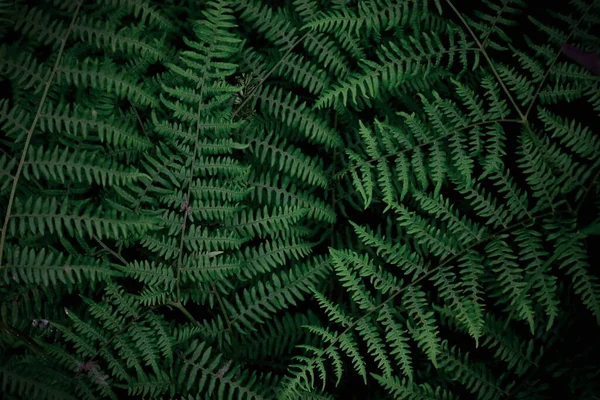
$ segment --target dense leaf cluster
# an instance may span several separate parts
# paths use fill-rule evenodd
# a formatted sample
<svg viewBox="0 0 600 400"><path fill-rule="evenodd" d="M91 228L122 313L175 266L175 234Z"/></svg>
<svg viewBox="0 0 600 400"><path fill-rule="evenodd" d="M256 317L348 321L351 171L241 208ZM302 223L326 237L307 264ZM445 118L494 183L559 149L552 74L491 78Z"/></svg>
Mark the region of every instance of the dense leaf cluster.
<svg viewBox="0 0 600 400"><path fill-rule="evenodd" d="M594 337L600 323L600 276L590 255L600 229L600 142L595 131L600 113L600 78L586 67L599 51L600 0L573 0L544 11L522 0L487 0L478 3L443 0L297 0L281 2L262 0L0 0L0 387L6 399L72 399L163 398L192 399L504 399L599 398L600 350ZM567 58L560 52L564 43L578 49Z"/></svg>

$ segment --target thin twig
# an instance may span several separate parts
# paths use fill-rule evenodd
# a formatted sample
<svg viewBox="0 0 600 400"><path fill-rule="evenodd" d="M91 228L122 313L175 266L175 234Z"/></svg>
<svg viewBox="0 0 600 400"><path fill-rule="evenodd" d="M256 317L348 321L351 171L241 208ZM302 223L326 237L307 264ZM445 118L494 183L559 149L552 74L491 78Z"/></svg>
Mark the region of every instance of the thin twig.
<svg viewBox="0 0 600 400"><path fill-rule="evenodd" d="M460 12L455 7L451 0L446 0L447 3L452 9L463 24L479 48L481 53L486 60L490 67L494 75L516 111L523 122L526 122L526 117L521 111L513 97L508 89L500 77L496 69L494 64L489 56L486 51L485 48L468 24Z"/></svg>
<svg viewBox="0 0 600 400"><path fill-rule="evenodd" d="M116 258L123 263L124 266L128 264L127 260L126 260L119 254L113 250L102 241L97 236L93 235L93 238L100 244L102 248L108 252Z"/></svg>
<svg viewBox="0 0 600 400"><path fill-rule="evenodd" d="M18 183L24 166L32 136L35 128L42 113L42 109L62 58L67 41L71 33L83 2L83 0L79 0L69 26L65 32L57 57L50 75L46 84L36 113L27 134L22 154L16 172L14 176L11 190L8 201L6 214L4 220L2 229L0 235L0 270L2 267L2 261L9 221L11 217L12 208L16 193Z"/></svg>
<svg viewBox="0 0 600 400"><path fill-rule="evenodd" d="M527 119L539 94L541 91L544 84L550 73L552 68L557 61L561 54L561 50L559 49L551 63L548 67L542 79L539 84L535 93L531 100L531 102L527 109L523 118ZM574 32L579 25L580 25L584 18L595 4L597 0L594 0L582 14L580 18L575 25L571 29L564 43L568 43Z"/></svg>

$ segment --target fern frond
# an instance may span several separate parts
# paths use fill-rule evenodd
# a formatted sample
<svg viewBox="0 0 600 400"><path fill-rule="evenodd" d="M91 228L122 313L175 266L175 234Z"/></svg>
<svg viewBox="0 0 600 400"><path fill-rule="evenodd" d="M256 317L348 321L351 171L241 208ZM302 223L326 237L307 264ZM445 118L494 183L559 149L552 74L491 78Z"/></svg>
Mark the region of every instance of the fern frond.
<svg viewBox="0 0 600 400"><path fill-rule="evenodd" d="M118 238L133 233L142 233L154 226L155 219L150 218L126 216L115 210L107 210L83 203L71 205L66 198L60 205L56 198L51 198L44 202L42 198L30 198L24 201L18 198L14 202L14 211L8 225L8 233L12 236L23 235L27 232L44 234L46 230L51 234L55 233L60 236L86 235L90 237L95 236L101 239L105 237Z"/></svg>
<svg viewBox="0 0 600 400"><path fill-rule="evenodd" d="M310 113L306 103L300 102L298 97L290 92L285 93L281 88L265 86L255 93L256 100L260 100L260 107L263 112L281 119L288 127L299 130L306 138L316 144L321 144L333 148L341 147L341 140L337 134L321 119Z"/></svg>
<svg viewBox="0 0 600 400"><path fill-rule="evenodd" d="M134 104L142 106L149 106L156 107L159 103L158 99L151 93L138 85L133 78L122 73L113 62L90 58L86 58L81 62L73 60L65 59L61 64L57 70L55 79L57 84L62 85L73 85L76 87L89 87L111 93L113 93L120 98L128 100Z"/></svg>
<svg viewBox="0 0 600 400"><path fill-rule="evenodd" d="M130 168L126 169L118 165L115 161L91 154L85 151L73 151L66 147L62 150L57 146L53 150L31 146L26 159L23 174L24 179L35 179L56 180L63 183L67 180L85 182L90 184L111 185L127 185L141 179L152 179L147 175Z"/></svg>
<svg viewBox="0 0 600 400"><path fill-rule="evenodd" d="M346 31L357 36L364 30L367 35L374 31L378 33L399 25L411 25L416 23L419 19L423 19L427 13L427 3L418 1L417 2L409 1L396 2L388 0L378 0L374 1L368 1L358 4L358 10L354 10L346 8L339 10L333 10L327 13L320 12L318 16L306 24L303 28L323 32Z"/></svg>
<svg viewBox="0 0 600 400"><path fill-rule="evenodd" d="M120 275L116 270L111 268L110 264L99 260L81 256L67 255L48 249L21 248L7 245L5 250L6 260L0 269L3 270L3 279L6 284L16 283L31 284L40 284L46 286L61 284L76 284L85 280L96 281L104 281Z"/></svg>
<svg viewBox="0 0 600 400"><path fill-rule="evenodd" d="M579 296L586 307L600 323L600 284L597 277L589 273L588 268L587 254L580 240L585 234L573 230L573 226L566 221L559 222L550 220L544 225L549 232L548 238L553 244L554 250L553 259L555 259L560 269L565 269L567 274L571 277L574 292Z"/></svg>
<svg viewBox="0 0 600 400"><path fill-rule="evenodd" d="M262 164L270 164L271 167L276 167L279 171L284 172L293 177L297 177L311 185L322 187L326 187L328 183L328 179L325 175L321 161L314 158L310 159L297 148L291 145L287 145L286 140L274 139L271 134L263 139L259 139L255 138L249 142L252 152Z"/></svg>
<svg viewBox="0 0 600 400"><path fill-rule="evenodd" d="M233 398L234 394L239 398L260 400L270 398L267 388L276 381L268 374L263 375L259 384L255 376L251 376L247 371L242 371L239 366L231 366L231 361L226 362L221 355L217 353L204 342L193 341L184 355L185 361L177 372L179 377L177 384L184 393L204 393L209 396L213 395L219 398Z"/></svg>
<svg viewBox="0 0 600 400"><path fill-rule="evenodd" d="M413 286L408 286L403 296L403 303L412 321L407 321L407 328L413 338L436 368L439 364L439 358L442 351L442 342L439 336L439 331L434 316L434 312L429 309L425 297L425 293L417 285Z"/></svg>
<svg viewBox="0 0 600 400"><path fill-rule="evenodd" d="M508 27L515 26L514 18L523 12L526 4L523 0L505 0L493 1L487 0L482 2L487 8L485 12L477 10L474 14L476 18L468 18L467 20L472 27L479 33L478 37L484 47L488 46L493 49L498 50L508 50L507 46L500 43L510 44L512 42L511 37L504 31Z"/></svg>
<svg viewBox="0 0 600 400"><path fill-rule="evenodd" d="M391 393L399 400L420 399L445 400L453 400L458 399L450 391L439 386L434 388L428 383L417 384L407 380L406 378L401 380L397 377L389 377L373 374L374 379Z"/></svg>
<svg viewBox="0 0 600 400"><path fill-rule="evenodd" d="M228 227L234 228L238 231L240 235L250 237L254 236L263 237L270 235L276 236L290 231L288 230L306 214L307 210L293 206L281 206L274 208L266 207L253 211L245 210L236 215L231 223Z"/></svg>
<svg viewBox="0 0 600 400"><path fill-rule="evenodd" d="M505 240L509 235L500 235L494 240L487 243L485 251L494 272L498 274L497 278L500 291L505 294L505 302L509 302L511 309L515 310L519 318L528 322L531 332L535 331L534 314L533 305L531 299L525 280L517 262L518 258ZM499 292L495 296L500 296Z"/></svg>
<svg viewBox="0 0 600 400"><path fill-rule="evenodd" d="M455 53L461 55L460 62L463 68L468 68L466 55L471 49L471 45L467 40L465 35L459 31L451 34L448 38L448 43L443 43L439 37L435 36L431 37L425 33L418 37L412 37L408 40L402 40L397 43L391 42L378 52L378 61L363 60L362 65L363 72L351 74L348 78L326 91L320 97L314 107L323 108L331 105L338 101L345 106L350 94L352 102L356 103L358 95L362 98L372 98L378 96L382 90L388 90L401 84L411 77L419 75L427 75L434 66L439 66L443 61L448 69L454 65ZM477 66L477 59L473 64Z"/></svg>
<svg viewBox="0 0 600 400"><path fill-rule="evenodd" d="M264 282L259 282L254 286L233 297L231 301L225 301L225 307L229 309L232 316L232 324L241 331L254 330L254 323L262 324L269 314L296 304L305 299L306 294L311 292L311 288L315 287L320 279L324 277L329 268L328 260L320 259L314 259L294 266L291 270L285 270L278 274L273 274L270 279Z"/></svg>

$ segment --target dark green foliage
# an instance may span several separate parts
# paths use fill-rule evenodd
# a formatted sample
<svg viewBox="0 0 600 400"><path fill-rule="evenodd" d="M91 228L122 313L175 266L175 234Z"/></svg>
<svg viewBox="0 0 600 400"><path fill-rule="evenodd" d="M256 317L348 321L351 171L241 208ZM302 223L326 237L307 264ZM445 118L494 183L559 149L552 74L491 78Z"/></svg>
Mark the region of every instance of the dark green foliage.
<svg viewBox="0 0 600 400"><path fill-rule="evenodd" d="M600 111L599 77L560 54L561 45L568 42L591 54L599 53L600 1L573 0L544 11L525 1L487 0L478 4L446 0L291 1L241 0L179 1L131 0L0 2L0 387L6 398L67 399L167 398L188 399L514 399L593 398L600 397L597 334L600 323L600 276L590 249L598 245L600 149L596 128Z"/></svg>

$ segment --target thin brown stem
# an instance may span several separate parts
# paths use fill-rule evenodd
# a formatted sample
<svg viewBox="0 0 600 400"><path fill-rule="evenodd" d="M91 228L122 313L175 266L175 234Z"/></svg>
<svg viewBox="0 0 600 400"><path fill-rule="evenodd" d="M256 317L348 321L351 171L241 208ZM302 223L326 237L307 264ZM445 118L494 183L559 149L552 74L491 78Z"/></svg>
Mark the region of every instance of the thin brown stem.
<svg viewBox="0 0 600 400"><path fill-rule="evenodd" d="M2 262L8 226L11 216L13 203L15 198L18 184L25 162L33 133L42 114L42 109L51 86L63 56L65 47L79 13L83 0L79 0L70 23L63 36L56 60L50 75L47 81L35 115L30 127L28 130L20 160L15 174L13 178L12 186L9 195L7 207L1 232L0 233L0 270L2 267Z"/></svg>
<svg viewBox="0 0 600 400"><path fill-rule="evenodd" d="M118 259L124 266L128 263L122 256L113 250L95 235L93 235L93 238L99 243L102 248L114 257Z"/></svg>
<svg viewBox="0 0 600 400"><path fill-rule="evenodd" d="M495 66L481 42L475 34L462 15L455 7L451 0L446 0L447 3L461 21L475 42L484 58L485 58L491 69L493 74L501 86L515 110L523 122L526 122L527 120L525 116L521 111L517 104L512 95L500 77L495 67Z"/></svg>

